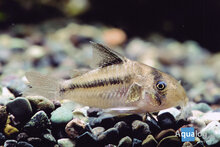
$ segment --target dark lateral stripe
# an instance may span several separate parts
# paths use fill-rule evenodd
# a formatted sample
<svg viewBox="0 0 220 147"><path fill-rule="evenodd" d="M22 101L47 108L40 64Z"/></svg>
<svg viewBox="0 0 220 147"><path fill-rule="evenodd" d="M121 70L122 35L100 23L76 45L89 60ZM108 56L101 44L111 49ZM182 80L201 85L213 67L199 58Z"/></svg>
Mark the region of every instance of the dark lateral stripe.
<svg viewBox="0 0 220 147"><path fill-rule="evenodd" d="M80 84L72 84L67 88L62 88L60 89L60 93L63 93L69 90L73 90L79 88L91 88L104 86L113 85L127 83L131 80L131 76L126 76L124 79L124 80L118 77L116 78L111 78L107 80L107 79L102 80L102 79L95 80L91 82Z"/></svg>

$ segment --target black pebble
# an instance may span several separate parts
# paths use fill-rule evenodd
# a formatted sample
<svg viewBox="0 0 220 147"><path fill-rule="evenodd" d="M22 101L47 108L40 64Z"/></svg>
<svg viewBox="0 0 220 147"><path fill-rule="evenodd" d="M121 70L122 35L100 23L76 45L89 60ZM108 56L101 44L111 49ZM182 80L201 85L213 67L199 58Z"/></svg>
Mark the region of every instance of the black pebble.
<svg viewBox="0 0 220 147"><path fill-rule="evenodd" d="M127 123L128 125L132 125L130 124L135 120L142 120L142 117L140 115L136 114L133 114L129 115L125 115L116 117L116 121L118 122L119 121L123 121Z"/></svg>
<svg viewBox="0 0 220 147"><path fill-rule="evenodd" d="M90 117L98 117L101 113L102 110L98 108L89 108L87 111L87 115Z"/></svg>
<svg viewBox="0 0 220 147"><path fill-rule="evenodd" d="M151 132L149 128L149 125L146 123L139 120L135 120L132 124L132 131L133 137L141 140L144 140Z"/></svg>
<svg viewBox="0 0 220 147"><path fill-rule="evenodd" d="M141 147L142 141L138 139L134 138L132 143L132 147Z"/></svg>
<svg viewBox="0 0 220 147"><path fill-rule="evenodd" d="M158 122L158 123L162 130L163 129L164 130L165 129L169 129L170 128L175 129L176 127L176 121L173 115L168 112L164 113L160 114L162 115L157 116Z"/></svg>
<svg viewBox="0 0 220 147"><path fill-rule="evenodd" d="M27 133L23 132L21 133L19 133L16 138L17 141L26 141L28 137Z"/></svg>
<svg viewBox="0 0 220 147"><path fill-rule="evenodd" d="M0 133L0 145L3 145L6 139L5 135L2 133Z"/></svg>
<svg viewBox="0 0 220 147"><path fill-rule="evenodd" d="M175 130L179 129L180 128L185 125L188 125L190 123L186 121L187 120L181 119L177 121L176 124L176 129Z"/></svg>
<svg viewBox="0 0 220 147"><path fill-rule="evenodd" d="M157 121L151 117L147 116L145 122L149 125L150 129L151 132L153 136L154 136L160 132L161 130L160 126L159 126Z"/></svg>
<svg viewBox="0 0 220 147"><path fill-rule="evenodd" d="M28 143L24 141L20 141L17 143L17 147L35 147L29 143Z"/></svg>
<svg viewBox="0 0 220 147"><path fill-rule="evenodd" d="M199 142L198 142L193 146L196 147L204 147L205 146L203 142L201 141Z"/></svg>
<svg viewBox="0 0 220 147"><path fill-rule="evenodd" d="M110 114L104 114L102 115L97 118L93 120L94 126L92 127L100 126L104 127L106 129L110 128L111 126L112 128L115 123L115 120L113 116Z"/></svg>
<svg viewBox="0 0 220 147"><path fill-rule="evenodd" d="M101 145L113 144L117 145L119 141L120 137L119 139L119 131L115 128L111 128L102 133L98 136L98 140Z"/></svg>
<svg viewBox="0 0 220 147"><path fill-rule="evenodd" d="M41 147L42 145L42 140L40 138L36 137L29 137L27 140L27 142L31 144L35 147Z"/></svg>
<svg viewBox="0 0 220 147"><path fill-rule="evenodd" d="M28 120L32 115L32 108L30 103L26 98L20 97L18 98L17 98L7 103L6 108L7 106L7 111L14 115L16 119L22 122Z"/></svg>
<svg viewBox="0 0 220 147"><path fill-rule="evenodd" d="M97 141L95 137L95 136L88 132L86 132L81 135L77 137L76 142L76 147L84 147L93 146L97 146Z"/></svg>
<svg viewBox="0 0 220 147"><path fill-rule="evenodd" d="M16 147L17 143L17 141L15 140L6 140L4 144L4 147Z"/></svg>
<svg viewBox="0 0 220 147"><path fill-rule="evenodd" d="M122 138L126 136L131 136L131 128L127 125L128 124L123 121L121 121L117 123L114 125L114 129L115 127L119 132L119 138Z"/></svg>

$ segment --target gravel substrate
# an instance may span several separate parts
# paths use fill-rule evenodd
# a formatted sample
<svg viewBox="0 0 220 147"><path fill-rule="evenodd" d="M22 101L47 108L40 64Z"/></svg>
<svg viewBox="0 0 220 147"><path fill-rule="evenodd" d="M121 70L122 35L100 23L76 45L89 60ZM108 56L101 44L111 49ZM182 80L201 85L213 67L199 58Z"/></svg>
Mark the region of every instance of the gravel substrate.
<svg viewBox="0 0 220 147"><path fill-rule="evenodd" d="M44 146L59 147L67 147L102 146L111 147L115 146L124 147L157 147L179 146L187 147L220 146L220 53L212 54L198 45L196 42L190 41L181 43L171 39L166 39L158 35L154 35L146 40L138 38L127 39L125 32L119 29L101 26L97 27L69 22L64 25L60 25L57 20L43 24L34 26L30 26L19 25L8 31L0 34L0 146L9 147L40 147ZM23 96L22 93L27 87L27 81L24 75L26 71L35 70L61 79L67 79L71 77L71 70L78 68L87 68L90 61L91 53L91 45L87 42L90 40L106 43L131 59L136 60L157 68L170 74L179 79L186 90L190 100L186 109L182 111L178 108L171 108L155 113L151 115L147 114L114 115L102 112L103 110L95 108L90 108L86 106L82 107L75 103L68 100L56 101L58 100L50 100L41 96ZM182 142L181 137L175 134L184 127L194 127L195 133L199 133L193 142Z"/></svg>

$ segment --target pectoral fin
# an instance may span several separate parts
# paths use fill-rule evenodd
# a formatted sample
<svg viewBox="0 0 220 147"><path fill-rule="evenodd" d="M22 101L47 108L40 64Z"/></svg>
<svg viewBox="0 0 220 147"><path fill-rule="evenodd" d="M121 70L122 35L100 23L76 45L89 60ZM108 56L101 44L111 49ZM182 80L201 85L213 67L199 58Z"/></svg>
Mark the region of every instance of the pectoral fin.
<svg viewBox="0 0 220 147"><path fill-rule="evenodd" d="M115 107L117 108L112 108L104 109L103 112L107 113L111 113L112 115L125 114L130 114L136 112L138 109L138 107Z"/></svg>
<svg viewBox="0 0 220 147"><path fill-rule="evenodd" d="M128 91L128 93L126 103L130 103L138 101L143 97L143 90L141 86L142 85L136 84L138 83L133 83L130 87Z"/></svg>
<svg viewBox="0 0 220 147"><path fill-rule="evenodd" d="M92 43L93 49L93 61L90 66L93 68L100 67L104 67L115 64L120 64L126 61L126 58L121 55L120 54L105 46L101 44L93 42L90 41L91 45Z"/></svg>

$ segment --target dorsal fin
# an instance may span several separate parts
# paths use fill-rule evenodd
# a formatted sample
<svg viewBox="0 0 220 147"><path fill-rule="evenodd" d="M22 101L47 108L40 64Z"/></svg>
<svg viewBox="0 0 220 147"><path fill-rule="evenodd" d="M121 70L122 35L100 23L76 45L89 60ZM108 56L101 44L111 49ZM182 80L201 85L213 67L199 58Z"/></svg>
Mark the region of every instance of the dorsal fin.
<svg viewBox="0 0 220 147"><path fill-rule="evenodd" d="M121 55L120 54L105 46L101 44L90 41L91 45L92 43L93 49L93 63L91 65L92 68L99 67L104 67L115 64L121 64L126 61L126 58Z"/></svg>

